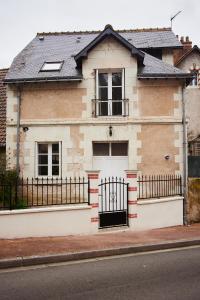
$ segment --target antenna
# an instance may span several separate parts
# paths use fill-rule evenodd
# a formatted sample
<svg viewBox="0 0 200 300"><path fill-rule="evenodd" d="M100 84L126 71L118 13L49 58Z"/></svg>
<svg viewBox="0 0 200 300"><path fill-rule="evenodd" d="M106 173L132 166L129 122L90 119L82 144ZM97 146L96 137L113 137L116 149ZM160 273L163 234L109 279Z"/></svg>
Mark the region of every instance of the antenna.
<svg viewBox="0 0 200 300"><path fill-rule="evenodd" d="M172 27L172 23L173 19L179 15L182 11L178 11L174 16L170 18L171 24L171 29Z"/></svg>

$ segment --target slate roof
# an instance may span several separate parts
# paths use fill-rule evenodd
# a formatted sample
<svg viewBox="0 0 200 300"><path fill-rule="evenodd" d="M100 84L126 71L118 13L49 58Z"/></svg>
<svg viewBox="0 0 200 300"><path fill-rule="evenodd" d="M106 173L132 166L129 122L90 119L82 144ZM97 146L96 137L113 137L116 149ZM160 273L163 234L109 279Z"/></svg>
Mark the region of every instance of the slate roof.
<svg viewBox="0 0 200 300"><path fill-rule="evenodd" d="M175 67L162 61L162 60L156 58L146 53L145 55L144 62L144 66L139 69L138 74L138 78L142 78L159 77L170 77L174 78L175 77L180 78L184 78L186 77L190 78L192 74L183 72L182 70Z"/></svg>
<svg viewBox="0 0 200 300"><path fill-rule="evenodd" d="M63 80L81 80L82 78L81 70L76 67L75 56L97 37L102 32L66 32L64 33L40 33L17 55L12 64L6 77L6 82L29 81ZM135 47L140 50L144 50L148 48L175 48L182 47L182 45L172 31L167 28L162 29L130 30L115 31ZM153 64L154 60L149 57L149 55L145 54L145 62L149 64L139 72L148 74L151 63L151 71L156 74L157 70L165 72L164 64L161 60L155 61L155 68L153 68ZM61 71L47 72L39 72L42 66L45 61L64 61ZM166 71L169 71L175 74L179 72L171 68L170 71L168 66L166 66Z"/></svg>
<svg viewBox="0 0 200 300"><path fill-rule="evenodd" d="M0 69L0 147L5 146L6 144L6 88L4 84L3 86L3 81L8 71L8 69Z"/></svg>

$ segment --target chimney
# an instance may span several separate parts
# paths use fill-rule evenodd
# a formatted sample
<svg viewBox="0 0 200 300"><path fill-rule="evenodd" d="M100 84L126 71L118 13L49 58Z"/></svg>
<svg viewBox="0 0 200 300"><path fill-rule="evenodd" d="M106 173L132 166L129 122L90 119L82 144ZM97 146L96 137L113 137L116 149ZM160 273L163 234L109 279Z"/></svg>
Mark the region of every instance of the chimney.
<svg viewBox="0 0 200 300"><path fill-rule="evenodd" d="M186 36L184 39L183 35L180 40L181 44L182 42L183 48L183 52L185 52L191 49L192 49L192 41L190 41L189 36Z"/></svg>

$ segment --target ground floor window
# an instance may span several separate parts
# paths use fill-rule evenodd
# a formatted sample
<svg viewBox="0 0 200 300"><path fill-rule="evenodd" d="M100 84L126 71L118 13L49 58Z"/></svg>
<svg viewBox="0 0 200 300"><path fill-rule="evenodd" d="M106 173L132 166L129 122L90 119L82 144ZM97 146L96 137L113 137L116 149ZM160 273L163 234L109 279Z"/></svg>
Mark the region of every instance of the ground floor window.
<svg viewBox="0 0 200 300"><path fill-rule="evenodd" d="M59 142L54 142L56 143L38 143L37 146L37 170L38 176L50 176L48 177L55 176L60 176L60 151L61 146Z"/></svg>

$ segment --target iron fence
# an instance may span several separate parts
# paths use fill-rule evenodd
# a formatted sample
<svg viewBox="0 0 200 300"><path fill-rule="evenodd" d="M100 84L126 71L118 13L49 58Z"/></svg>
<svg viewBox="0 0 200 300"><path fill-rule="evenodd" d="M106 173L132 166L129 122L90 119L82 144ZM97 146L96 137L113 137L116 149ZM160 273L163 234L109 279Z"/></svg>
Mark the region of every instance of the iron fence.
<svg viewBox="0 0 200 300"><path fill-rule="evenodd" d="M143 199L156 198L167 197L171 196L182 195L182 179L180 175L159 175L145 176L143 175L138 177L138 199Z"/></svg>
<svg viewBox="0 0 200 300"><path fill-rule="evenodd" d="M101 99L92 99L92 113L94 117L103 116L122 116L124 117L129 115L129 99L109 99L105 100Z"/></svg>
<svg viewBox="0 0 200 300"><path fill-rule="evenodd" d="M89 179L82 178L67 178L63 179L55 178L30 178L20 178L11 183L2 181L0 183L0 210L10 209L8 210L16 209L20 209L34 207L48 206L57 205L80 204L87 203L88 205L90 201L89 196L89 188L90 184Z"/></svg>

